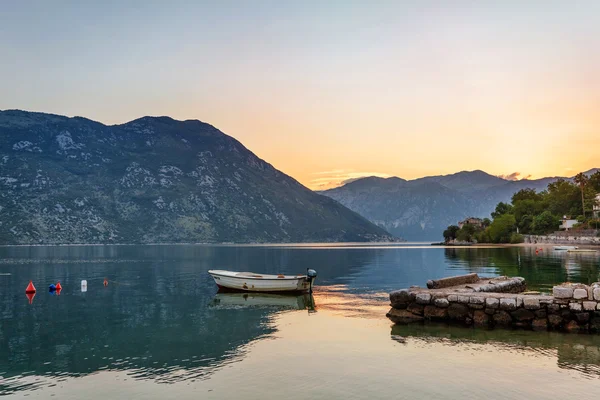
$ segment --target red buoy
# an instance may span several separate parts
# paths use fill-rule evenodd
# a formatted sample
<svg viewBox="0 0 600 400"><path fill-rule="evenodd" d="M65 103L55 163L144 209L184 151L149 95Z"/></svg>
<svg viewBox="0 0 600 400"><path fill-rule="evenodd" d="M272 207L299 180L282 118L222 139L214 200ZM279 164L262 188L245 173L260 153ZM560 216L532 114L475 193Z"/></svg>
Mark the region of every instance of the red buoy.
<svg viewBox="0 0 600 400"><path fill-rule="evenodd" d="M35 296L35 292L30 292L32 293L26 293L26 295L29 301L29 304L32 304L33 299Z"/></svg>
<svg viewBox="0 0 600 400"><path fill-rule="evenodd" d="M103 283L105 287L106 286L108 285L108 280L105 278Z"/></svg>
<svg viewBox="0 0 600 400"><path fill-rule="evenodd" d="M57 296L61 296L60 295L62 289L61 288L57 288L55 292Z"/></svg>
<svg viewBox="0 0 600 400"><path fill-rule="evenodd" d="M25 293L35 293L36 291L36 289L31 280L29 283L29 284L26 289Z"/></svg>
<svg viewBox="0 0 600 400"><path fill-rule="evenodd" d="M59 283L61 282L57 282L56 286L55 286L57 291L60 291L62 288L61 284Z"/></svg>

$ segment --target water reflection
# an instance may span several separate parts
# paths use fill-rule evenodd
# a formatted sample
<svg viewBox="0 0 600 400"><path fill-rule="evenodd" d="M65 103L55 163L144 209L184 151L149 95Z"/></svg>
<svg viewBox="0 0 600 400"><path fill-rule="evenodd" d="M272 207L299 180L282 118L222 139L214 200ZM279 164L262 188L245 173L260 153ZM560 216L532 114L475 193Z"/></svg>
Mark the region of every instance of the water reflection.
<svg viewBox="0 0 600 400"><path fill-rule="evenodd" d="M394 325L391 331L391 339L400 343L417 345L440 344L448 346L462 346L470 351L498 352L502 351L524 353L533 356L556 357L558 368L577 371L588 376L600 378L600 336L589 335L566 334L555 332L537 332L522 330L511 330L499 329L493 330L477 329L445 324L427 323L428 324Z"/></svg>
<svg viewBox="0 0 600 400"><path fill-rule="evenodd" d="M315 311L315 305L314 298L311 294L295 295L256 293L230 293L224 292L215 295L212 306L219 309L230 308L273 308L281 310L289 309L294 310L304 310Z"/></svg>

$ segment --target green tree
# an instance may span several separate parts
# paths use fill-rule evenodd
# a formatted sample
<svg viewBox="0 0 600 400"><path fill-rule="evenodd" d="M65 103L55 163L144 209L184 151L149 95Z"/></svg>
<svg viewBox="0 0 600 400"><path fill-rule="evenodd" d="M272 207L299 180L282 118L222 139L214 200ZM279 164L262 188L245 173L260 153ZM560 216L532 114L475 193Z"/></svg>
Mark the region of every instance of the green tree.
<svg viewBox="0 0 600 400"><path fill-rule="evenodd" d="M575 216L581 213L579 194L579 190L576 185L563 179L558 179L557 181L553 182L548 185L548 192L546 196L546 208L552 213L556 215L571 215Z"/></svg>
<svg viewBox="0 0 600 400"><path fill-rule="evenodd" d="M530 200L536 202L542 201L543 197L542 194L537 193L534 189L525 188L517 192L513 195L511 200L513 205L520 201L526 200Z"/></svg>
<svg viewBox="0 0 600 400"><path fill-rule="evenodd" d="M472 242L477 229L474 225L469 224L465 224L456 234L456 238L460 241Z"/></svg>
<svg viewBox="0 0 600 400"><path fill-rule="evenodd" d="M516 221L514 215L510 214L504 214L495 218L489 228L489 235L492 242L497 243L510 243L511 234L516 231Z"/></svg>
<svg viewBox="0 0 600 400"><path fill-rule="evenodd" d="M512 207L509 203L500 202L496 207L494 212L491 213L492 218L495 219L498 217L508 213L512 212Z"/></svg>
<svg viewBox="0 0 600 400"><path fill-rule="evenodd" d="M560 224L560 222L558 218L548 211L545 211L540 214L534 217L532 225L532 232L541 235L546 234L557 230Z"/></svg>
<svg viewBox="0 0 600 400"><path fill-rule="evenodd" d="M586 175L581 172L575 176L574 179L575 183L579 186L581 192L581 196L582 208L583 216L585 219L585 207L584 194L584 190L588 182L588 179Z"/></svg>
<svg viewBox="0 0 600 400"><path fill-rule="evenodd" d="M489 227L492 221L488 218L483 218L482 225L485 228Z"/></svg>
<svg viewBox="0 0 600 400"><path fill-rule="evenodd" d="M588 184L591 188L593 188L596 193L600 193L600 170L594 173L589 177Z"/></svg>
<svg viewBox="0 0 600 400"><path fill-rule="evenodd" d="M446 243L457 238L457 234L460 229L457 225L451 225L443 232L443 236Z"/></svg>

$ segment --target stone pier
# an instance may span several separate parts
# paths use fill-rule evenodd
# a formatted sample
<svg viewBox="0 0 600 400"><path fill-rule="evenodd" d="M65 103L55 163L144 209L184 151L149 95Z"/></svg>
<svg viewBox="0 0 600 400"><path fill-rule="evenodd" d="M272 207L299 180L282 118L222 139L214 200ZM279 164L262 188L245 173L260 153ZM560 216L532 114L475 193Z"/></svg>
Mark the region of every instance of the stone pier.
<svg viewBox="0 0 600 400"><path fill-rule="evenodd" d="M512 277L480 278L475 274L466 275L427 281L427 288L415 287L390 292L391 310L386 314L389 319L398 324L404 324L431 320L438 321L454 322L488 328L497 327L576 332L600 333L600 282L589 285L565 283L554 287L552 295L546 295L535 292L526 292L526 283L523 277Z"/></svg>

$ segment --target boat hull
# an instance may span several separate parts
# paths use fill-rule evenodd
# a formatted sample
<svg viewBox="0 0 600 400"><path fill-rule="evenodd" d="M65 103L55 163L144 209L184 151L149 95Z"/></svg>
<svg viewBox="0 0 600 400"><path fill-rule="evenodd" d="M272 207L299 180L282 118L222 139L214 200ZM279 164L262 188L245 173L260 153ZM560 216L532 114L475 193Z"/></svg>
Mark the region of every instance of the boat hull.
<svg viewBox="0 0 600 400"><path fill-rule="evenodd" d="M268 275L264 276L246 273L249 275L244 276L239 273L235 276L236 273L227 271L208 271L221 291L261 292L265 293L284 293L305 292L310 289L310 283L305 275L295 276L286 276L283 278L279 278Z"/></svg>

